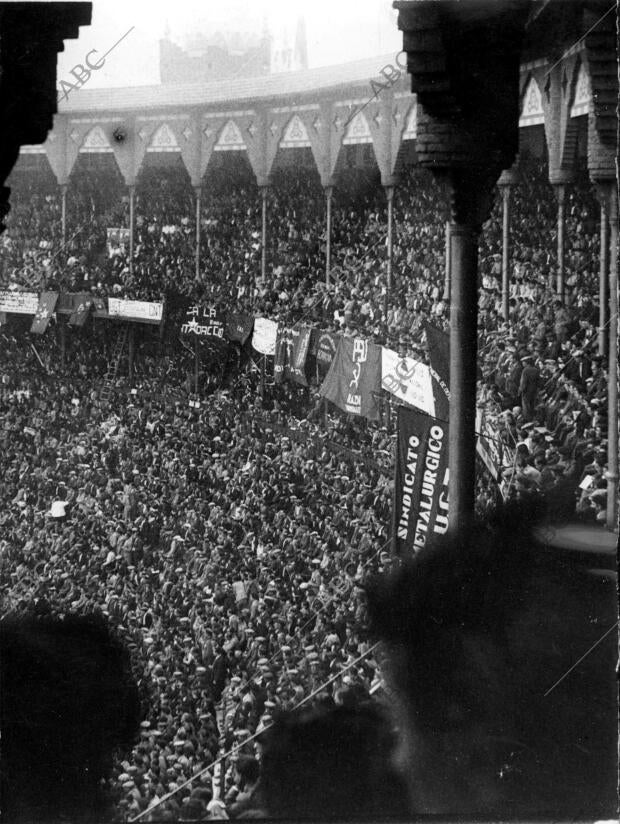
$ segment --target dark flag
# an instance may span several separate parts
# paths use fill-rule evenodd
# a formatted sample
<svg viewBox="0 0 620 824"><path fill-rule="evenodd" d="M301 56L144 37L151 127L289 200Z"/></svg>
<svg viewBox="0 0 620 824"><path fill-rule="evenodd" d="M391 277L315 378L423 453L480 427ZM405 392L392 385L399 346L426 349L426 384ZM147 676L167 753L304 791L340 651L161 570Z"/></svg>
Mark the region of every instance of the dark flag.
<svg viewBox="0 0 620 824"><path fill-rule="evenodd" d="M106 297L94 297L92 300L92 309L93 313L103 317L107 316L108 312L108 306Z"/></svg>
<svg viewBox="0 0 620 824"><path fill-rule="evenodd" d="M274 380L279 383L285 378L300 383L304 386L308 385L305 373L305 367L309 349L312 330L311 327L304 327L298 326L292 328L282 327L278 328L276 343L274 370Z"/></svg>
<svg viewBox="0 0 620 824"><path fill-rule="evenodd" d="M327 373L335 356L339 340L340 340L340 335L328 332L324 332L317 328L313 329L311 351L316 359L316 363L320 374L324 377Z"/></svg>
<svg viewBox="0 0 620 824"><path fill-rule="evenodd" d="M275 348L274 363L274 382L281 383L284 379L284 371L288 358L289 349L292 345L292 338L291 340L292 331L289 327L278 326Z"/></svg>
<svg viewBox="0 0 620 824"><path fill-rule="evenodd" d="M83 327L87 320L93 303L93 300L91 296L86 294L75 295L75 302L72 314L70 315L68 323L72 326Z"/></svg>
<svg viewBox="0 0 620 824"><path fill-rule="evenodd" d="M291 331L291 339L292 345L290 349L287 363L285 367L285 377L307 387L308 383L305 372L306 363L311 341L312 328L305 326L296 326Z"/></svg>
<svg viewBox="0 0 620 824"><path fill-rule="evenodd" d="M379 410L376 395L381 389L381 347L362 338L341 338L335 356L325 380L320 388L319 394L336 404L339 408L351 414L374 420L379 419Z"/></svg>
<svg viewBox="0 0 620 824"><path fill-rule="evenodd" d="M450 364L450 340L448 334L425 322L424 326L429 352L431 374L433 382L433 392L435 400L435 413L440 420L447 421L449 416L450 391L449 386Z"/></svg>
<svg viewBox="0 0 620 824"><path fill-rule="evenodd" d="M58 292L47 291L41 293L39 300L39 304L30 329L31 333L43 334L47 328L51 317L54 312L58 299Z"/></svg>
<svg viewBox="0 0 620 824"><path fill-rule="evenodd" d="M442 534L447 530L448 502L448 424L410 408L398 406L398 426L394 497L394 552L399 557L406 557L424 546L431 534Z"/></svg>
<svg viewBox="0 0 620 824"><path fill-rule="evenodd" d="M249 338L253 328L254 320L253 316L250 315L228 312L226 322L226 334L229 340L238 342L243 346Z"/></svg>

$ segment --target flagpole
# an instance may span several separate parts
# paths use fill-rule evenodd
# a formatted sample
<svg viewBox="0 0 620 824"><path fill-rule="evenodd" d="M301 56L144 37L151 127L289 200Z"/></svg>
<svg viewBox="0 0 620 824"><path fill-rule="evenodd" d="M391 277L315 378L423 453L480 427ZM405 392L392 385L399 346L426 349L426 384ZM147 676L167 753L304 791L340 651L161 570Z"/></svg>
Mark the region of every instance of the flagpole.
<svg viewBox="0 0 620 824"><path fill-rule="evenodd" d="M62 238L62 245L64 249L66 242L67 223L66 218L67 192L68 184L61 184L60 188L61 190L61 216Z"/></svg>
<svg viewBox="0 0 620 824"><path fill-rule="evenodd" d="M60 341L60 356L61 364L64 368L66 359L66 325L59 315L58 317L58 326Z"/></svg>
<svg viewBox="0 0 620 824"><path fill-rule="evenodd" d="M135 193L135 185L131 184L129 187L129 273L133 276L134 235L134 215Z"/></svg>
<svg viewBox="0 0 620 824"><path fill-rule="evenodd" d="M194 388L196 396L198 395L199 373L198 348L198 337L196 334L194 337Z"/></svg>
<svg viewBox="0 0 620 824"><path fill-rule="evenodd" d="M199 277L200 265L200 227L201 205L201 186L195 186L196 202L195 231L195 274L197 279Z"/></svg>
<svg viewBox="0 0 620 824"><path fill-rule="evenodd" d="M260 387L261 399L264 400L265 390L265 375L266 359L266 355L263 355L261 361L261 374Z"/></svg>
<svg viewBox="0 0 620 824"><path fill-rule="evenodd" d="M325 186L326 208L326 248L325 271L325 282L328 287L330 283L331 259L331 238L332 216L332 202L333 186Z"/></svg>
<svg viewBox="0 0 620 824"><path fill-rule="evenodd" d="M389 309L389 304L392 287L392 273L393 251L393 206L394 186L390 185L385 187L387 199L387 277L385 303L385 319L387 324L387 317Z"/></svg>
<svg viewBox="0 0 620 824"><path fill-rule="evenodd" d="M39 354L36 348L32 342L30 345L36 357L42 368L44 368L46 372L48 371Z"/></svg>
<svg viewBox="0 0 620 824"><path fill-rule="evenodd" d="M267 236L267 209L268 187L267 185L261 187L262 205L261 241L261 277L263 284L265 283L266 273Z"/></svg>

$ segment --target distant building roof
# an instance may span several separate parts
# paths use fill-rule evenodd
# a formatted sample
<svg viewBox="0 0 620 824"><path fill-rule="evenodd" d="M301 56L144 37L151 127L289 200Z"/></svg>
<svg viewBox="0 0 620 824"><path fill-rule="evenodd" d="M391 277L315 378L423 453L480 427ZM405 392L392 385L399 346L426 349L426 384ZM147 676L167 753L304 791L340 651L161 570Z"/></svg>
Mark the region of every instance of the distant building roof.
<svg viewBox="0 0 620 824"><path fill-rule="evenodd" d="M201 105L237 103L276 98L287 98L340 88L348 85L366 87L368 95L372 96L371 80L381 78L380 69L395 62L395 55L388 54L349 63L292 72L204 83L178 83L153 86L139 86L99 89L84 88L70 92L67 99L60 99L58 113L96 112L187 107Z"/></svg>

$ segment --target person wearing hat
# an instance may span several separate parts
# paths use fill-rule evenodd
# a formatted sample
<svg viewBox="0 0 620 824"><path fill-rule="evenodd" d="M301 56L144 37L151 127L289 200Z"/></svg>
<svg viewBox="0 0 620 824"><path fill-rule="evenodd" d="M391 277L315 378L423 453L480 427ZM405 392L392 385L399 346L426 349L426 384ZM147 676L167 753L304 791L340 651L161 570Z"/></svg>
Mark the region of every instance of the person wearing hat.
<svg viewBox="0 0 620 824"><path fill-rule="evenodd" d="M517 353L516 346L510 354L510 358L506 373L505 391L506 403L510 406L514 406L519 396L519 388L522 369L522 365Z"/></svg>
<svg viewBox="0 0 620 824"><path fill-rule="evenodd" d="M519 381L519 394L521 401L523 415L523 419L526 423L532 421L534 416L539 388L540 376L540 371L534 362L534 358L528 354L521 358L521 362L523 365Z"/></svg>
<svg viewBox="0 0 620 824"><path fill-rule="evenodd" d="M591 361L589 383L586 384L585 396L590 400L596 398L604 398L607 387L607 377L602 362L602 356L594 356Z"/></svg>
<svg viewBox="0 0 620 824"><path fill-rule="evenodd" d="M213 699L215 703L219 703L226 683L226 678L229 670L230 662L222 644L218 643L216 647L216 651L211 668L211 681L213 685Z"/></svg>

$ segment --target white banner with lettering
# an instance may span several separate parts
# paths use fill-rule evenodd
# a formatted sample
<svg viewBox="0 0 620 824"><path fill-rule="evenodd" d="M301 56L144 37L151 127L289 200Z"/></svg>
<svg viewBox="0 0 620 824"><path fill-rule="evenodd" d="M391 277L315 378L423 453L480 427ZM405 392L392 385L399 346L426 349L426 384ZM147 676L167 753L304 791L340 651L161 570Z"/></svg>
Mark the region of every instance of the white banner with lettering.
<svg viewBox="0 0 620 824"><path fill-rule="evenodd" d="M108 312L109 316L135 320L156 324L161 323L163 316L163 303L119 299L110 297L108 300Z"/></svg>
<svg viewBox="0 0 620 824"><path fill-rule="evenodd" d="M39 302L38 294L34 293L8 290L0 290L0 311L9 313L34 315L37 311Z"/></svg>
<svg viewBox="0 0 620 824"><path fill-rule="evenodd" d="M382 347L382 387L399 399L431 416L435 417L435 405L430 370L429 366L410 357L401 357L392 350Z"/></svg>

